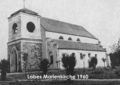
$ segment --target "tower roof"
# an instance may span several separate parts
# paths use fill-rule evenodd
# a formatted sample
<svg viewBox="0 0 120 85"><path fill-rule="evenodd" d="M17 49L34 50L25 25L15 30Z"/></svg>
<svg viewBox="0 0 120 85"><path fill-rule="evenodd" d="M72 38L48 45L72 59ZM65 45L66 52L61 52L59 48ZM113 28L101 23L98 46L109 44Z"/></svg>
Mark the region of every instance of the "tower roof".
<svg viewBox="0 0 120 85"><path fill-rule="evenodd" d="M39 16L38 13L35 12L29 9L25 8L21 9L11 14L9 18L21 12L33 15L35 15Z"/></svg>

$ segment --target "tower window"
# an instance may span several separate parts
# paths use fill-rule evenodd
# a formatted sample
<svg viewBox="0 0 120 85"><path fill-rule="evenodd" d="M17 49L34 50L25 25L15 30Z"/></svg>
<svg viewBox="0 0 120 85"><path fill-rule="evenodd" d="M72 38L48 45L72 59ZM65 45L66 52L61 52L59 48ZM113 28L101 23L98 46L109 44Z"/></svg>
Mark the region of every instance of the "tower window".
<svg viewBox="0 0 120 85"><path fill-rule="evenodd" d="M27 29L29 32L33 32L35 30L35 26L33 22L28 22L27 25Z"/></svg>
<svg viewBox="0 0 120 85"><path fill-rule="evenodd" d="M70 38L69 36L68 40L72 40L71 36Z"/></svg>
<svg viewBox="0 0 120 85"><path fill-rule="evenodd" d="M64 39L63 36L60 36L59 39L63 40Z"/></svg>
<svg viewBox="0 0 120 85"><path fill-rule="evenodd" d="M14 23L12 27L14 35L17 31L17 23Z"/></svg>

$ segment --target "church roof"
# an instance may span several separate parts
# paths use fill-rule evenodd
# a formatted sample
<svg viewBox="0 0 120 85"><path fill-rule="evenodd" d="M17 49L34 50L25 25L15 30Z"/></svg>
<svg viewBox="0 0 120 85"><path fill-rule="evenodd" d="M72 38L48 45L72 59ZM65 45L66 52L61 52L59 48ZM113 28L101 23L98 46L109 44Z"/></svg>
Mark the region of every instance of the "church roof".
<svg viewBox="0 0 120 85"><path fill-rule="evenodd" d="M39 16L38 13L35 12L29 9L25 8L21 9L11 14L9 18L21 12L33 15L35 15Z"/></svg>
<svg viewBox="0 0 120 85"><path fill-rule="evenodd" d="M66 49L75 50L79 50L92 51L97 51L106 52L106 49L105 49L101 46L97 44L86 43L78 42L69 41L59 40L55 40L58 44L58 48L61 49Z"/></svg>
<svg viewBox="0 0 120 85"><path fill-rule="evenodd" d="M60 33L73 35L78 36L86 37L94 39L98 39L97 38L87 31L84 27L72 24L60 21L46 18L42 17L41 18L41 24L44 28L46 31L55 32Z"/></svg>
<svg viewBox="0 0 120 85"><path fill-rule="evenodd" d="M73 35L78 36L86 37L94 39L98 39L97 38L87 31L84 27L72 24L60 21L46 18L42 17L41 17L40 21L41 19L41 24L45 29L46 30L51 32L55 32L60 33ZM21 12L33 15L40 16L39 14L29 9L25 8L21 9L17 11L12 14L11 15L9 18L19 13L20 12Z"/></svg>

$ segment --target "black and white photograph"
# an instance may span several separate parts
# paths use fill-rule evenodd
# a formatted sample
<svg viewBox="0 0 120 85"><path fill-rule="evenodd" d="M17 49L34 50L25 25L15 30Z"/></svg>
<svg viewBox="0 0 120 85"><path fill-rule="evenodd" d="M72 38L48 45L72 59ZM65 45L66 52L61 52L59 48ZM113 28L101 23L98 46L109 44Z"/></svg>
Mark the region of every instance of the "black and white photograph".
<svg viewBox="0 0 120 85"><path fill-rule="evenodd" d="M120 85L120 0L0 0L0 85Z"/></svg>

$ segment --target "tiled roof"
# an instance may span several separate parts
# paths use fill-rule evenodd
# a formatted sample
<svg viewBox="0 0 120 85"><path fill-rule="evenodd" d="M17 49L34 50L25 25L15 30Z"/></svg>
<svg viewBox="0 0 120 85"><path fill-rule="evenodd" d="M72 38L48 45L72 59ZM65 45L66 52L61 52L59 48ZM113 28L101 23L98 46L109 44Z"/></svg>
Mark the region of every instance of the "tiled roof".
<svg viewBox="0 0 120 85"><path fill-rule="evenodd" d="M60 33L73 35L78 36L86 37L94 39L98 39L95 37L84 28L81 26L75 25L60 21L55 20L42 17L41 18L41 24L45 29L46 30L51 32L55 32Z"/></svg>
<svg viewBox="0 0 120 85"><path fill-rule="evenodd" d="M54 40L57 42L59 50L60 49L66 49L75 50L79 50L92 51L100 51L105 52L106 50L101 46L97 44L86 43L78 42L69 41L59 40Z"/></svg>
<svg viewBox="0 0 120 85"><path fill-rule="evenodd" d="M35 12L26 8L22 8L24 9L21 9L17 11L10 15L10 17L11 17L19 13L20 12L26 13L29 14L35 15L39 16L38 13Z"/></svg>

